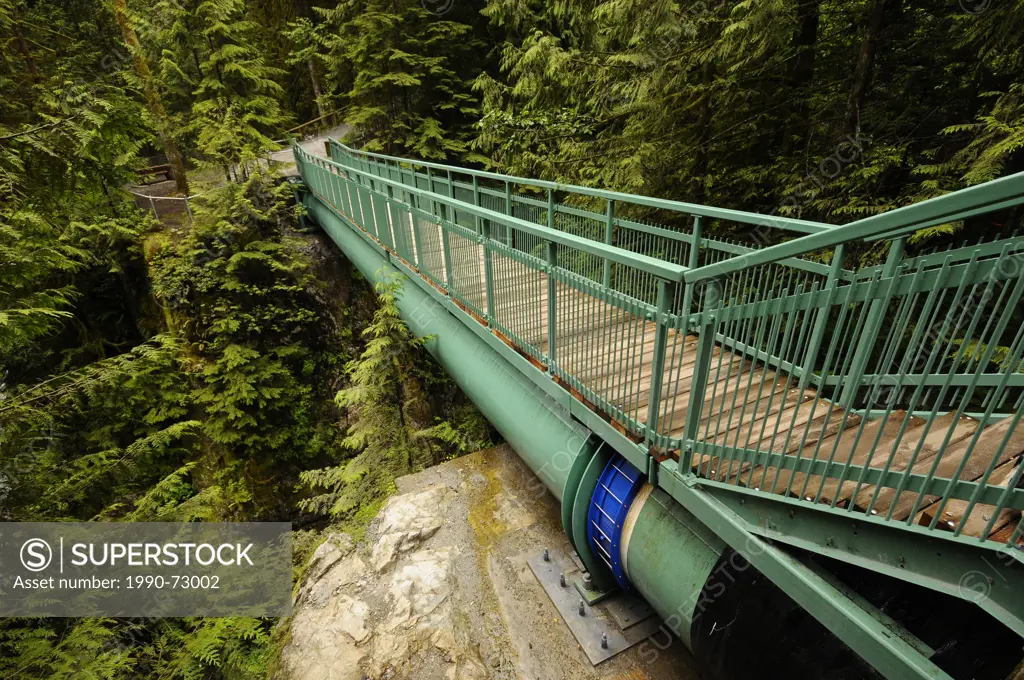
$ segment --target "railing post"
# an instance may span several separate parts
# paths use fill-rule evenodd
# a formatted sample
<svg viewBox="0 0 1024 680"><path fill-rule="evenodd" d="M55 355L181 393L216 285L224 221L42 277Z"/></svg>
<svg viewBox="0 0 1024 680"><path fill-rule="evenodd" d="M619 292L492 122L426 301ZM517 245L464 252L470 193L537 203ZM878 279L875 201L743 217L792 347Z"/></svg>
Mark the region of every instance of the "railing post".
<svg viewBox="0 0 1024 680"><path fill-rule="evenodd" d="M671 301L674 297L675 283L660 278L658 284L657 307L655 320L656 328L653 350L653 359L650 392L649 396L645 437L645 443L649 447L656 443L659 436L657 431L660 412L661 396L666 355L668 326L668 312Z"/></svg>
<svg viewBox="0 0 1024 680"><path fill-rule="evenodd" d="M547 275L547 335L548 341L547 364L547 370L549 374L553 373L556 360L556 336L557 326L556 285L554 274L557 258L557 244L547 240L546 245L547 264L548 268ZM549 206L551 195L549 192Z"/></svg>
<svg viewBox="0 0 1024 680"><path fill-rule="evenodd" d="M505 180L505 211L506 215L512 216L512 199L511 186L509 182ZM506 225L505 227L506 245L510 247L512 246L512 237L511 228Z"/></svg>
<svg viewBox="0 0 1024 680"><path fill-rule="evenodd" d="M443 203L441 207L443 217L454 223L457 223L457 214L453 207ZM454 200L454 187L451 170L447 171L448 197Z"/></svg>
<svg viewBox="0 0 1024 680"><path fill-rule="evenodd" d="M699 254L700 244L702 237L702 216L696 215L694 219L692 234L693 240L689 254L687 266L692 269L696 269L699 265ZM684 291L684 297L682 309L683 318L688 329L689 323L689 319L692 309L692 301L693 287L687 284Z"/></svg>
<svg viewBox="0 0 1024 680"><path fill-rule="evenodd" d="M421 242L419 226L417 218L417 213L422 212L419 207L418 195L410 194L410 209L409 213L410 217L413 236L413 241L415 249L415 264L421 272L423 267L422 258L423 252Z"/></svg>
<svg viewBox="0 0 1024 680"><path fill-rule="evenodd" d="M557 325L556 312L556 287L553 275L557 260L557 244L549 241L546 244L547 268L547 293L548 297L547 304L548 319L547 323L548 341L548 355L547 362L549 374L553 374L555 358L555 341ZM547 188L547 226L551 229L555 229L555 211L554 192L552 188Z"/></svg>
<svg viewBox="0 0 1024 680"><path fill-rule="evenodd" d="M714 349L715 326L717 319L717 308L720 303L720 298L714 308L703 313L699 322L695 319L687 319L687 325L698 327L698 342L683 435L678 470L681 474L690 474L692 465L693 450L698 434L707 383L709 377Z"/></svg>
<svg viewBox="0 0 1024 680"><path fill-rule="evenodd" d="M406 253L402 253L399 249L398 237L398 233L392 222L392 204L394 200L393 187L390 184L386 185L385 214L384 219L391 238L391 244L395 251L399 253L402 257L406 257Z"/></svg>
<svg viewBox="0 0 1024 680"><path fill-rule="evenodd" d="M429 193L433 193L433 179L432 174L430 166L426 167L426 171L428 186L427 190ZM435 209L434 202L431 200L430 205L431 213L433 214Z"/></svg>
<svg viewBox="0 0 1024 680"><path fill-rule="evenodd" d="M880 331L888 299L872 300L861 335L854 348L855 354L839 400L839 404L847 408L852 407L859 389L862 377L870 359L872 351ZM883 267L881 279L891 278L897 271L905 251L906 237L900 237L892 241L886 261Z"/></svg>
<svg viewBox="0 0 1024 680"><path fill-rule="evenodd" d="M608 199L606 209L606 218L604 238L604 243L608 245L612 245L614 233L614 199ZM605 287L611 288L611 261L605 258L603 264L603 271L602 282Z"/></svg>
<svg viewBox="0 0 1024 680"><path fill-rule="evenodd" d="M480 220L481 235L484 251L485 290L487 309L486 319L491 326L496 317L493 293L493 280L492 257L490 246L491 239L490 230L490 224L488 220L484 219Z"/></svg>
<svg viewBox="0 0 1024 680"><path fill-rule="evenodd" d="M475 173L472 177L474 205L480 208L481 202L481 195L479 185L479 179ZM474 216L475 226L475 230L478 235L482 233L481 229L482 219L477 215Z"/></svg>
<svg viewBox="0 0 1024 680"><path fill-rule="evenodd" d="M829 272L823 289L827 296L827 303L820 310L813 329L804 361L804 365L800 367L799 384L799 389L805 388L813 375L815 368L814 364L823 340L825 328L829 317L831 302L834 298L834 289L838 284L840 274L843 268L845 256L845 245L841 244L836 247L833 255Z"/></svg>
<svg viewBox="0 0 1024 680"><path fill-rule="evenodd" d="M355 190L356 203L359 209L360 226L365 230L367 229L366 221L362 203L360 190L363 186L363 175L360 173L356 173L356 180L357 186Z"/></svg>
<svg viewBox="0 0 1024 680"><path fill-rule="evenodd" d="M452 277L451 258L448 232L444 225L444 220L439 218L439 227L441 231L444 262L445 286L451 296Z"/></svg>

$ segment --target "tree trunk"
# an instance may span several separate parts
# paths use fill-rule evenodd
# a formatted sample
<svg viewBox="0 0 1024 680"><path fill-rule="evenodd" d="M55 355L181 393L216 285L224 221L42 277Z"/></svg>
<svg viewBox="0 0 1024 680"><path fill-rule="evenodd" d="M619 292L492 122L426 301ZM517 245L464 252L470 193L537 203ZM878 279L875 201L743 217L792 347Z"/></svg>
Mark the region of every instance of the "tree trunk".
<svg viewBox="0 0 1024 680"><path fill-rule="evenodd" d="M873 0L867 12L867 20L859 53L855 65L852 84L850 89L843 126L843 135L854 135L859 131L863 106L873 77L875 60L880 35L884 26L886 11L899 0Z"/></svg>
<svg viewBox="0 0 1024 680"><path fill-rule="evenodd" d="M813 79L816 46L820 20L820 8L821 0L801 0L798 6L799 31L795 37L794 44L796 53L791 72L791 79L794 87L800 87L810 84Z"/></svg>
<svg viewBox="0 0 1024 680"><path fill-rule="evenodd" d="M789 96L795 97L796 101L793 111L783 132L782 146L784 155L789 156L795 148L805 145L811 134L812 117L808 106L810 87L813 81L820 17L820 8L821 0L800 0L797 9L798 30L793 39L792 46L794 56L790 62L788 77Z"/></svg>
<svg viewBox="0 0 1024 680"><path fill-rule="evenodd" d="M323 105L321 88L314 64L313 58L307 59L307 64L310 76L312 87L314 93L318 114L321 120L326 119L326 113Z"/></svg>
<svg viewBox="0 0 1024 680"><path fill-rule="evenodd" d="M710 64L704 68L702 76L703 90L700 103L697 125L698 135L697 142L698 146L694 162L695 176L698 182L694 200L699 203L707 203L707 179L710 161L709 145L714 121L713 95L712 84L714 80L714 66Z"/></svg>
<svg viewBox="0 0 1024 680"><path fill-rule="evenodd" d="M23 34L20 24L15 24L15 34L18 47L24 59L27 68L31 76L33 83L38 83L40 79L38 70L36 66L30 50Z"/></svg>
<svg viewBox="0 0 1024 680"><path fill-rule="evenodd" d="M175 179L177 193L187 196L189 192L186 173L182 157L171 135L163 101L146 61L136 32L131 22L125 0L114 0L114 7L116 18L122 29L125 43L132 57L133 64L142 84L150 112L153 116L162 145Z"/></svg>
<svg viewBox="0 0 1024 680"><path fill-rule="evenodd" d="M324 119L327 113L321 100L322 94L322 90L319 78L316 72L313 58L307 59L307 65L314 94L319 118ZM310 10L310 4L308 0L297 0L296 5L297 11L297 15L312 20L314 19Z"/></svg>

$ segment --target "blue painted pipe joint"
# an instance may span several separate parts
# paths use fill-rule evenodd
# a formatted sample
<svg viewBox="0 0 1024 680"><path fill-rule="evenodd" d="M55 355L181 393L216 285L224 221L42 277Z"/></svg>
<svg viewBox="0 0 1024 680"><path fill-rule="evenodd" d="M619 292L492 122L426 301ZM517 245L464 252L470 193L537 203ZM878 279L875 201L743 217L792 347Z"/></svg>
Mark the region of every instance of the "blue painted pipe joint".
<svg viewBox="0 0 1024 680"><path fill-rule="evenodd" d="M639 470L620 455L616 454L606 465L592 495L588 515L588 539L594 554L608 566L621 589L627 590L631 587L621 557L621 547L623 528L630 507L645 478Z"/></svg>

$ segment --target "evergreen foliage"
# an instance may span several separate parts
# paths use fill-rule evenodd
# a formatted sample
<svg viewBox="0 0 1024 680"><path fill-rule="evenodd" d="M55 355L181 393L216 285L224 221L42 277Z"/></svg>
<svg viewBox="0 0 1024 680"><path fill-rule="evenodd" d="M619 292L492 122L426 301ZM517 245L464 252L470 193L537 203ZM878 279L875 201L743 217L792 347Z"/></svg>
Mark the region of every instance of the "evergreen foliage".
<svg viewBox="0 0 1024 680"><path fill-rule="evenodd" d="M316 531L333 521L356 527L371 517L397 475L489 445L492 436L484 419L441 373L396 313L402 282L388 279L374 294L357 275L344 281L342 301L317 270L311 238L294 233L295 213L263 158L292 125L334 110L353 127L347 141L373 151L489 166L507 173L840 223L1024 169L1024 0L977 2L879 0L609 1L251 0L70 0L58 3L0 0L0 379L0 520L97 521L293 520L312 527L299 554L308 556ZM273 659L275 621L236 618L215 620L7 619L0 621L0 678L264 678ZM205 191L189 229L175 230L138 210L124 189L168 140L180 151L196 189ZM1020 211L977 223L939 225L917 233L911 248L935 247L1019 228Z"/></svg>
<svg viewBox="0 0 1024 680"><path fill-rule="evenodd" d="M470 91L471 80L481 71L475 58L486 51L485 44L476 38L473 24L434 15L421 0L369 0L365 2L342 2L333 8L316 8L330 28L322 34L324 57L330 79L341 96L346 113L345 120L354 127L349 141L361 144L365 149L393 154L408 154L427 159L472 159L468 153L468 143L473 135L471 126L478 114L478 101Z"/></svg>
<svg viewBox="0 0 1024 680"><path fill-rule="evenodd" d="M496 167L509 173L837 223L860 218L1024 168L1020 151L1022 54L1017 40L1024 15L1022 3L906 3L895 0L763 0L736 3L615 1L529 4L491 0L484 11L501 35L499 70L482 74L474 84L484 101L476 149ZM944 225L918 234L916 241L939 246L960 225Z"/></svg>
<svg viewBox="0 0 1024 680"><path fill-rule="evenodd" d="M250 165L262 154L275 148L271 134L286 127L289 118L278 102L284 91L278 81L285 75L282 70L266 63L255 42L256 24L246 18L243 0L201 0L196 7L195 15L208 49L199 65L201 77L194 92L193 123L199 149L210 162L225 166Z"/></svg>
<svg viewBox="0 0 1024 680"><path fill-rule="evenodd" d="M423 427L431 409L431 396L437 397L440 390L428 386L444 380L424 371L424 338L416 338L400 317L397 302L403 283L400 277L392 276L376 284L378 304L371 323L362 332L367 344L361 355L345 367L352 384L335 395L335 403L355 414L343 444L356 454L337 466L303 472L302 481L320 493L302 502L305 509L341 517L378 499L382 491L391 488L395 478L438 461L431 445L435 441L448 445L457 454L483 449L487 440L486 428L443 421L430 427Z"/></svg>

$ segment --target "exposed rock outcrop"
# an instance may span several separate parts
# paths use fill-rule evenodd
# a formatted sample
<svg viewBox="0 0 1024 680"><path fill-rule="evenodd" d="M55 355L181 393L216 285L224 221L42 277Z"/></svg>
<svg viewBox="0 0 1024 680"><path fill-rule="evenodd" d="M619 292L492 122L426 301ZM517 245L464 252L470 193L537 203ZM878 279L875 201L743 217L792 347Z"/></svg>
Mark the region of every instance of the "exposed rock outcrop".
<svg viewBox="0 0 1024 680"><path fill-rule="evenodd" d="M694 678L674 649L657 648L653 661L633 650L593 668L526 564L526 557L547 546L568 551L558 504L510 448L504 447L479 452L398 480L399 495L391 497L367 531L366 540L355 546L347 535L330 535L308 564L275 680L531 680L616 678L674 680Z"/></svg>

